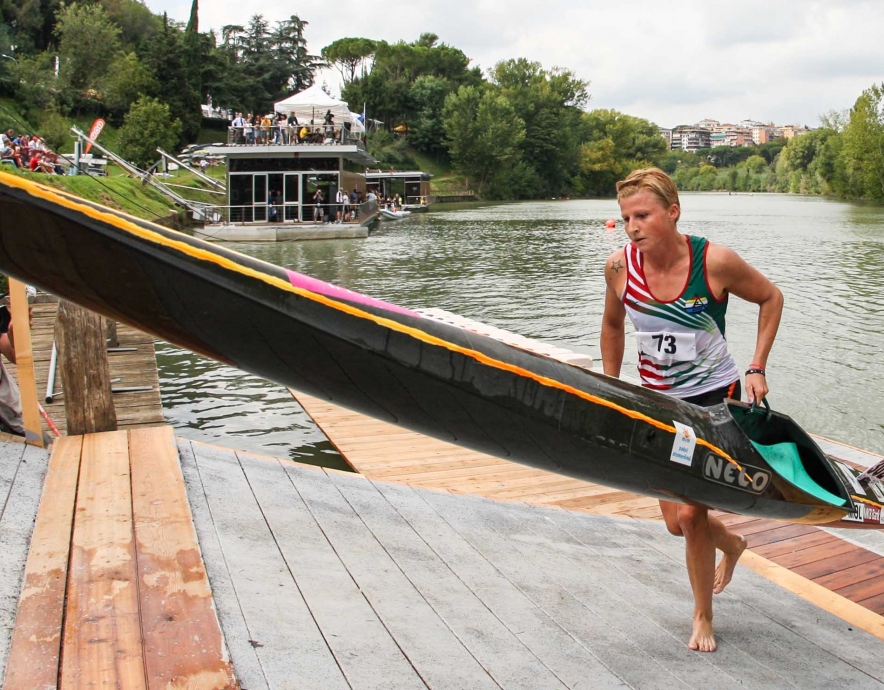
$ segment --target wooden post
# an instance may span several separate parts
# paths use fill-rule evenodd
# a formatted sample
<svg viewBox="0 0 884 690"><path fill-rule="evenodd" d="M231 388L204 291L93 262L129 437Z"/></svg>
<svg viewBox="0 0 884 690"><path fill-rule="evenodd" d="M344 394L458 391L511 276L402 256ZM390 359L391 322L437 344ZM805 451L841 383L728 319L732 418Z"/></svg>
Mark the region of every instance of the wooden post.
<svg viewBox="0 0 884 690"><path fill-rule="evenodd" d="M101 316L64 300L59 300L55 338L58 351L58 364L62 377L68 435L75 435L116 430L117 424L112 394L106 347L106 328Z"/></svg>
<svg viewBox="0 0 884 690"><path fill-rule="evenodd" d="M37 394L33 355L30 336L29 307L25 283L9 278L9 285L15 354L16 360L18 384L21 396L23 424L25 428L25 438L27 443L43 447L42 424Z"/></svg>

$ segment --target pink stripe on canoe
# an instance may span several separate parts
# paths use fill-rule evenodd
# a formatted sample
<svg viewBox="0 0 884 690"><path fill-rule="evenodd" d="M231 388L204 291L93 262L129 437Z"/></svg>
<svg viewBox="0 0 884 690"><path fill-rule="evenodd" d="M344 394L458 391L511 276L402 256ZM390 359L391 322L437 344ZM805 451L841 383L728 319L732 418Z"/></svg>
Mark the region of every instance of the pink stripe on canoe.
<svg viewBox="0 0 884 690"><path fill-rule="evenodd" d="M286 269L286 273L292 285L325 296L384 309L397 313L417 317L421 317L418 313L341 287Z"/></svg>

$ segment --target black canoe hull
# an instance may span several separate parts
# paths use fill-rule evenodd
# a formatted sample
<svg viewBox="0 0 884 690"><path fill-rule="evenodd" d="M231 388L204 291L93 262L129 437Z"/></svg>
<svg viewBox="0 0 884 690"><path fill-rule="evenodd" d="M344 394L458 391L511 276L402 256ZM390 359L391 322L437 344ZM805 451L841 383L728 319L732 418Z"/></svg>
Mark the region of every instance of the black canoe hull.
<svg viewBox="0 0 884 690"><path fill-rule="evenodd" d="M831 491L845 497L845 507L836 507L800 491L771 471L724 404L709 410L516 348L493 339L326 286L308 289L289 271L11 176L0 174L0 271L188 349L280 383L368 414L460 445L536 467L654 497L699 504L746 515L812 523L834 522L855 510L844 479L830 466L818 470ZM675 460L676 422L691 429L698 440L686 465Z"/></svg>

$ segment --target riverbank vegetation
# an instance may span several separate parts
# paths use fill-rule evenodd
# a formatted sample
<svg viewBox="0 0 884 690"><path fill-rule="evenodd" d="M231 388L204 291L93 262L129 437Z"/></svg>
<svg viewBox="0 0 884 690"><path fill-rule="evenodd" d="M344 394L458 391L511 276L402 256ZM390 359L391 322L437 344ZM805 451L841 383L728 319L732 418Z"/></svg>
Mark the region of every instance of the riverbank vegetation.
<svg viewBox="0 0 884 690"><path fill-rule="evenodd" d="M186 24L155 14L137 0L22 3L0 0L0 99L0 125L19 131L24 120L55 149L69 148L71 123L84 129L99 115L109 122L101 140L140 165L147 166L157 145L169 148L220 137L201 128L200 104L208 101L230 112L271 113L274 102L313 83L320 67L337 67L343 80L342 97L369 122L368 148L383 168L420 168L435 173L434 190L455 193L469 190L485 198L506 199L612 195L616 181L638 167L657 164L669 172L683 189L812 193L884 201L884 89L875 85L864 91L849 112L823 117L822 127L800 137L749 148L670 152L653 122L614 110L591 108L590 81L564 67L548 67L517 56L481 70L462 51L429 32L410 42L390 43L363 37L340 38L313 55L307 50L307 22L295 15L274 24L257 14L244 23L201 33L196 0Z"/></svg>

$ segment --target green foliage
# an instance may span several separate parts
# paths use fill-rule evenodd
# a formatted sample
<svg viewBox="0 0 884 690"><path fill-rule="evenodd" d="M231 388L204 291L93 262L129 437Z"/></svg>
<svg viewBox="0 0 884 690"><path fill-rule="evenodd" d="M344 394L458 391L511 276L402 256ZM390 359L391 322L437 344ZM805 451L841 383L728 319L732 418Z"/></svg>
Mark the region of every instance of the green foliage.
<svg viewBox="0 0 884 690"><path fill-rule="evenodd" d="M75 101L93 97L93 93L100 87L99 81L107 72L120 45L119 36L121 31L112 21L102 6L75 3L64 7L58 11L55 32L58 38L58 49L60 60L59 77L74 96Z"/></svg>
<svg viewBox="0 0 884 690"><path fill-rule="evenodd" d="M378 162L378 167L382 169L408 169L417 167L414 159L408 147L406 139L396 136L382 129L371 133L368 137L367 144L368 151Z"/></svg>
<svg viewBox="0 0 884 690"><path fill-rule="evenodd" d="M582 123L588 140L581 146L580 153L581 193L600 196L615 194L615 183L633 170L659 162L666 152L666 141L659 135L656 125L646 120L623 114L615 110L597 109L583 114Z"/></svg>
<svg viewBox="0 0 884 690"><path fill-rule="evenodd" d="M169 106L149 97L141 97L131 108L120 131L118 145L122 156L142 168L147 168L158 158L157 147L161 147L167 150L174 150L182 127L180 120L173 118Z"/></svg>
<svg viewBox="0 0 884 690"><path fill-rule="evenodd" d="M871 86L859 97L850 113L849 120L844 130L842 154L845 158L847 175L853 190L860 196L866 197L879 201L884 200L884 84Z"/></svg>
<svg viewBox="0 0 884 690"><path fill-rule="evenodd" d="M371 42L374 46L373 58L370 52L361 63L363 67L371 60L370 69L347 81L342 92L343 99L352 104L354 110L361 111L364 103L369 117L383 121L388 128L404 123L411 131L416 123L419 130L434 126L440 118L444 95L441 100L437 94L420 86L413 92L416 82L422 77L433 77L448 85L445 96L455 91L462 85L477 85L482 82L478 69L469 69L469 58L461 51L438 41L434 34L424 34L415 42L389 44L383 41ZM328 45L325 50L330 60L346 47L353 47L366 40L353 38L341 47L339 42Z"/></svg>
<svg viewBox="0 0 884 690"><path fill-rule="evenodd" d="M500 62L491 71L491 82L513 107L524 124L525 133L520 145L522 162L536 185L534 194L538 196L558 196L568 193L572 188L574 175L578 172L580 156L581 109L589 99L586 82L575 77L569 70L558 68L546 70L538 63L519 58Z"/></svg>
<svg viewBox="0 0 884 690"><path fill-rule="evenodd" d="M293 15L272 28L262 15L254 15L247 26L231 25L222 27L222 43L215 53L215 64L210 74L204 74L203 91L212 94L215 103L246 112L261 114L272 112L272 104L294 91L300 91L312 85L314 72L321 63L318 58L308 53L304 31L308 23Z"/></svg>
<svg viewBox="0 0 884 690"><path fill-rule="evenodd" d="M511 193L514 189L522 192L534 182L533 171L522 164L519 147L525 137L525 125L508 99L494 90L471 86L462 86L456 94L450 94L446 99L443 116L448 145L455 167L471 180L480 196L487 191L490 197L509 198L520 196Z"/></svg>
<svg viewBox="0 0 884 690"><path fill-rule="evenodd" d="M445 133L442 114L446 97L451 90L450 83L446 79L424 75L415 80L408 94L415 112L408 134L409 143L418 150L431 154L439 158L447 155L447 150L444 143Z"/></svg>
<svg viewBox="0 0 884 690"><path fill-rule="evenodd" d="M356 78L356 73L361 67L361 77L365 78L365 68L368 61L375 55L379 42L364 38L342 38L321 49L321 57L328 63L337 67L346 86Z"/></svg>
<svg viewBox="0 0 884 690"><path fill-rule="evenodd" d="M49 148L55 151L61 151L68 150L72 135L69 122L62 116L56 112L49 111L45 114L40 121L39 132Z"/></svg>
<svg viewBox="0 0 884 690"><path fill-rule="evenodd" d="M15 83L15 95L23 110L28 117L36 117L41 112L47 109L55 102L58 91L53 68L53 57L48 53L40 53L34 56L21 56L10 71Z"/></svg>
<svg viewBox="0 0 884 690"><path fill-rule="evenodd" d="M150 94L168 106L172 118L180 121L181 127L182 143L193 141L197 136L201 120L199 92L191 84L182 32L164 15L162 28L146 42L147 52L143 62L151 72L156 87ZM176 148L179 142L175 141L169 150Z"/></svg>
<svg viewBox="0 0 884 690"><path fill-rule="evenodd" d="M126 53L120 52L116 56L112 64L107 77L104 81L104 102L112 120L119 124L133 102L143 95L156 93L160 88L153 73L144 63L140 61L135 53Z"/></svg>

